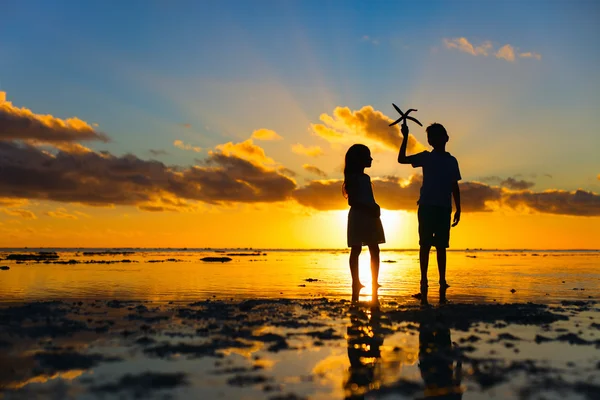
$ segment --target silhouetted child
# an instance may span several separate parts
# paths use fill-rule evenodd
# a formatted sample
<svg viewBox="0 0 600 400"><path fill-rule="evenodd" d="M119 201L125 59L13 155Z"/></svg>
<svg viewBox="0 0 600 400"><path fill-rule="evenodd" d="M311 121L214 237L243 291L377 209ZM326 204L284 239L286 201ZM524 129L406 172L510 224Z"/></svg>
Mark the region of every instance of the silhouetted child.
<svg viewBox="0 0 600 400"><path fill-rule="evenodd" d="M358 260L363 246L367 245L370 251L373 292L379 287L378 281L379 269L379 243L385 243L385 238L380 216L380 208L374 198L370 177L363 172L365 168L371 167L372 159L369 148L361 144L354 144L348 150L345 157L344 178L342 189L350 207L348 218L347 237L348 245L351 249L349 262L352 279L352 286L353 292L358 292L363 286L359 279Z"/></svg>
<svg viewBox="0 0 600 400"><path fill-rule="evenodd" d="M418 202L418 212L420 247L421 288L428 287L427 274L429 259L429 253L432 246L436 247L440 286L449 287L446 281L446 249L449 245L452 207L452 197L454 197L456 209L452 226L456 226L460 220L461 213L460 194L458 182L461 178L457 159L444 149L449 138L445 128L441 124L433 123L426 129L428 143L433 147L433 151L426 151L406 157L407 144L409 133L408 125L403 124L402 128L403 140L399 151L398 162L402 164L410 164L414 167L423 167L423 181Z"/></svg>

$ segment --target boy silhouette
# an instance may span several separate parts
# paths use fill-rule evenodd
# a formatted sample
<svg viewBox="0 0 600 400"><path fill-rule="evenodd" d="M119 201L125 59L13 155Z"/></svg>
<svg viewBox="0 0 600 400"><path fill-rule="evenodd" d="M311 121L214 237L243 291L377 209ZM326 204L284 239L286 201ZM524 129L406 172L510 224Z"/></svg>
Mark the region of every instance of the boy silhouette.
<svg viewBox="0 0 600 400"><path fill-rule="evenodd" d="M426 292L428 285L427 275L430 250L432 246L436 248L440 287L445 289L449 286L446 281L446 250L449 246L450 224L452 209L452 197L454 197L456 209L452 226L459 224L461 214L460 193L458 182L461 178L457 159L445 150L449 137L445 128L440 123L433 123L426 129L428 143L433 147L433 151L424 151L420 153L408 156L406 154L409 130L405 122L401 129L403 140L399 151L398 162L402 164L411 164L414 168L423 167L423 179L418 206L421 282L421 293ZM422 297L422 301L427 299Z"/></svg>

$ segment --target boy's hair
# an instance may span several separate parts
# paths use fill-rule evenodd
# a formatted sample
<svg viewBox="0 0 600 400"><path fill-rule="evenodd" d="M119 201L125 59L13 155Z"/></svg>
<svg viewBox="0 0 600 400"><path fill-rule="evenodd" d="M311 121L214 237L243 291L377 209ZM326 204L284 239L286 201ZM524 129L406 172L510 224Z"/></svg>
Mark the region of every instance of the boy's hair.
<svg viewBox="0 0 600 400"><path fill-rule="evenodd" d="M440 138L449 139L449 137L446 130L443 125L442 125L438 123L432 123L431 125L426 128L427 136L429 142L431 139Z"/></svg>

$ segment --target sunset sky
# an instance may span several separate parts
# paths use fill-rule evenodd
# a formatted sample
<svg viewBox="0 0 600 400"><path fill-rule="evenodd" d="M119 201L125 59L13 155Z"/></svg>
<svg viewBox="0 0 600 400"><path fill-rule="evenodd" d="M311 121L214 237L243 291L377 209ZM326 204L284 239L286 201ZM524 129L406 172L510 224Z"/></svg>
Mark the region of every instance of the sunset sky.
<svg viewBox="0 0 600 400"><path fill-rule="evenodd" d="M202 247L345 248L347 204L341 193L343 157L351 143L364 143L373 150L373 167L367 170L374 184L375 198L382 207L388 248L418 248L416 209L422 170L398 164L399 128L387 125L398 117L391 104L419 110L414 115L426 126L436 121L445 125L451 137L447 149L458 159L462 175L463 218L451 235L451 248L600 248L600 73L600 3L596 1L430 1L426 2L376 1L21 1L2 4L0 39L0 247ZM428 149L424 129L412 123L409 153Z"/></svg>

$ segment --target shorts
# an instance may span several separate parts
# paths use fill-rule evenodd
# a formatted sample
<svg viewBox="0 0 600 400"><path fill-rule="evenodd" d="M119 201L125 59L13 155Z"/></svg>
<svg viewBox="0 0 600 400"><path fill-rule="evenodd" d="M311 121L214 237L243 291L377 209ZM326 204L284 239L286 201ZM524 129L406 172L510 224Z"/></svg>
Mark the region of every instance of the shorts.
<svg viewBox="0 0 600 400"><path fill-rule="evenodd" d="M355 208L351 208L348 215L347 238L348 247L385 243L385 239L383 227L380 218L370 215L364 211Z"/></svg>
<svg viewBox="0 0 600 400"><path fill-rule="evenodd" d="M445 248L449 247L451 216L452 210L451 208L428 205L419 205L418 211L419 231L419 242L420 246L429 246Z"/></svg>

